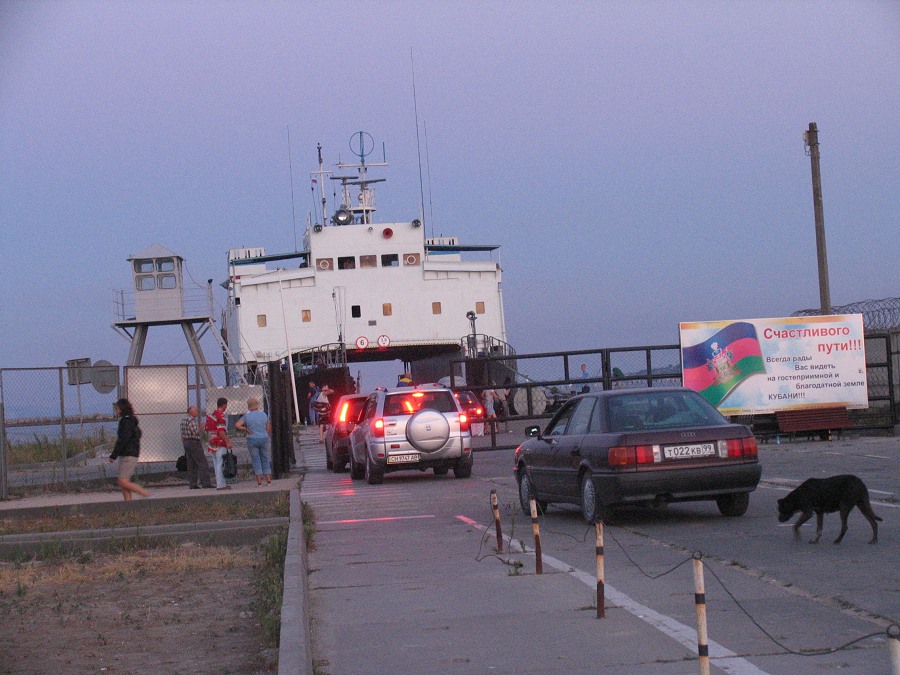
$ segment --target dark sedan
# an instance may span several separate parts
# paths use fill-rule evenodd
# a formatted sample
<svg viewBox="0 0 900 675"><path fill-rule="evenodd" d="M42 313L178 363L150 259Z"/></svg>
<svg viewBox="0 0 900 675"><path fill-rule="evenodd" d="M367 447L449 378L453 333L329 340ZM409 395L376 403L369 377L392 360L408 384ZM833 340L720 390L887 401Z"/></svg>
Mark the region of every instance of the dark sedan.
<svg viewBox="0 0 900 675"><path fill-rule="evenodd" d="M326 468L337 473L343 471L349 461L349 455L350 443L349 436L355 426L367 398L366 394L350 394L341 397L332 413L331 423L325 433L324 439L326 455Z"/></svg>
<svg viewBox="0 0 900 675"><path fill-rule="evenodd" d="M567 401L542 432L536 426L525 430L529 438L515 450L515 467L521 506L526 513L530 512L529 502L533 497L543 511L550 502L580 504L585 522L608 519L611 509L618 506L704 500L714 500L723 516L742 516L749 506L749 493L757 487L761 474L756 440L747 426L731 423L697 393L685 388L654 388L605 391L581 395Z"/></svg>

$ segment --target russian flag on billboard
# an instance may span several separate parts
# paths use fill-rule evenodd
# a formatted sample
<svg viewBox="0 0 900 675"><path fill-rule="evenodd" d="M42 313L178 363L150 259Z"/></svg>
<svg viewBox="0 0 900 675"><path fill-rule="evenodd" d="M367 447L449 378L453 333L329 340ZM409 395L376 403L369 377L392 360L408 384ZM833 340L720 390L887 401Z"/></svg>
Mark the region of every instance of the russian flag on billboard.
<svg viewBox="0 0 900 675"><path fill-rule="evenodd" d="M747 322L735 322L726 326L702 343L682 348L683 385L698 392L712 405L716 406L727 397L737 385L751 375L765 372L760 346L754 325Z"/></svg>

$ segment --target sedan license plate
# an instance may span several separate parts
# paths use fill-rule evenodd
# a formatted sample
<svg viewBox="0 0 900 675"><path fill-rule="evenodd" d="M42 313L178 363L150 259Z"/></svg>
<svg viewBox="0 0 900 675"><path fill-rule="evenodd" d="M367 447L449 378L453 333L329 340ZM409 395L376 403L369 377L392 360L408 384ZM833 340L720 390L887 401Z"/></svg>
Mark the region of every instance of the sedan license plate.
<svg viewBox="0 0 900 675"><path fill-rule="evenodd" d="M418 462L421 456L417 453L408 453L406 454L389 455L387 458L387 463L391 464L398 463L405 463Z"/></svg>
<svg viewBox="0 0 900 675"><path fill-rule="evenodd" d="M665 459L686 459L707 457L715 455L715 445L712 443L703 443L701 444L693 444L669 446L664 446L663 451Z"/></svg>

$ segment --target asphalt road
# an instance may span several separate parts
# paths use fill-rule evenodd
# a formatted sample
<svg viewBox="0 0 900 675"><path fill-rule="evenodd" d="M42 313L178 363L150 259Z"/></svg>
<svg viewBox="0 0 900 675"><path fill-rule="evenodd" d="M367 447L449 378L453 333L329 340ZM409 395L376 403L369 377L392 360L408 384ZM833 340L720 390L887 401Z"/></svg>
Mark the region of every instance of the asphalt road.
<svg viewBox="0 0 900 675"><path fill-rule="evenodd" d="M900 439L893 437L761 445L764 481L752 496L749 510L742 518L722 518L714 503L674 504L662 509L633 509L620 512L615 523L605 528L606 584L616 592L680 625L696 626L691 555L699 552L705 564L709 638L763 671L774 673L815 673L827 668L862 673L890 673L886 629L900 620L900 528L898 515ZM325 471L323 455L311 446L306 453L309 468L301 497L313 505L320 525L350 520L434 518L436 523L462 517L487 525L491 523L490 490L498 490L504 532L531 547L531 521L520 511L512 469L512 449L476 452L473 478L460 480L427 472L387 474L383 485L373 486ZM868 484L874 511L881 516L878 545L867 545L872 533L866 520L856 510L850 515L848 532L840 546L831 543L840 528L837 514L827 515L821 544L808 544L816 519L803 526L804 540L795 542L789 525L777 522L776 501L804 479L853 472ZM590 581L596 570L594 527L584 526L578 508L552 505L540 520L543 552ZM472 537L471 557L485 553L491 542ZM837 650L827 654L809 655L809 651ZM872 634L849 647L841 647Z"/></svg>

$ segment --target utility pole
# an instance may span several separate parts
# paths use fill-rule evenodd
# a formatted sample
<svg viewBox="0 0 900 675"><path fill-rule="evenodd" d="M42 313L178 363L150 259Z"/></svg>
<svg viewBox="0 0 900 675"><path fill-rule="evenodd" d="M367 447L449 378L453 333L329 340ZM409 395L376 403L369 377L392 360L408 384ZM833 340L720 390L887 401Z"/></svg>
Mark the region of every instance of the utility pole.
<svg viewBox="0 0 900 675"><path fill-rule="evenodd" d="M821 180L819 148L817 126L815 122L811 122L808 129L804 134L804 139L811 161L812 182L814 209L820 300L820 313L825 316L832 313L831 305L824 222L823 203Z"/></svg>

